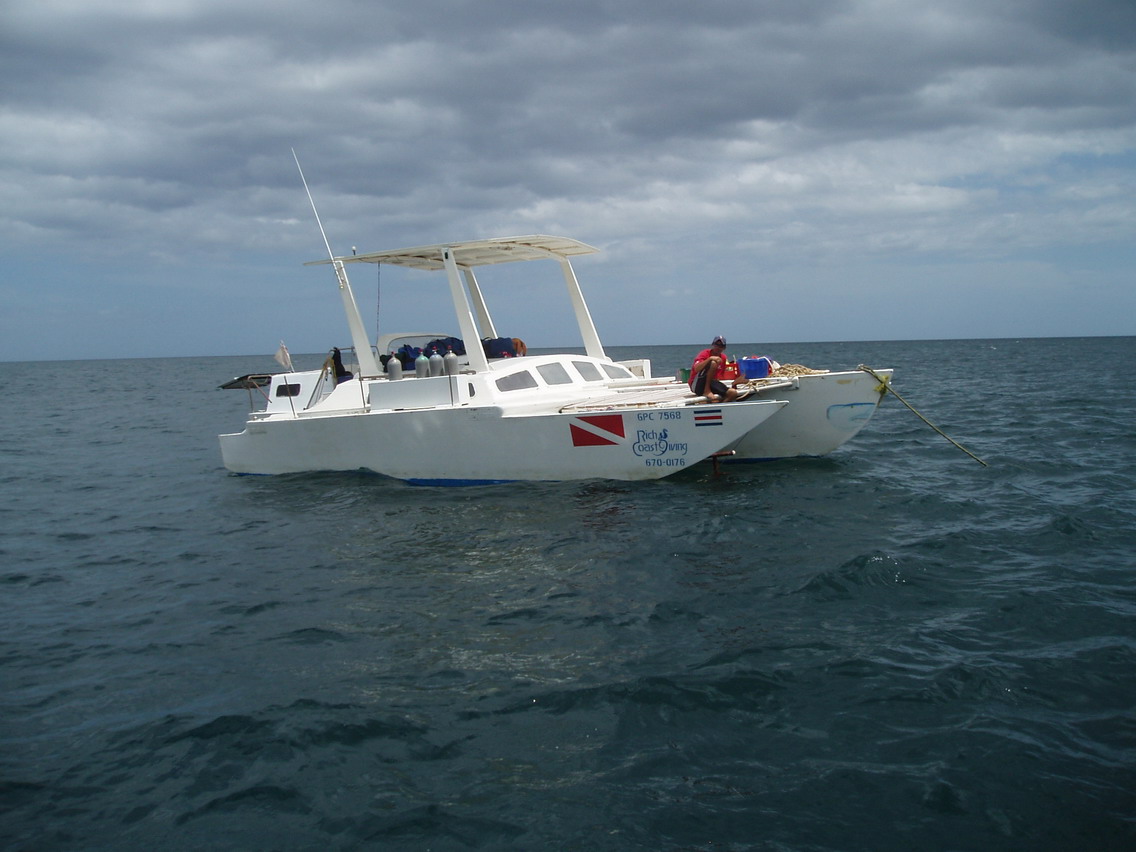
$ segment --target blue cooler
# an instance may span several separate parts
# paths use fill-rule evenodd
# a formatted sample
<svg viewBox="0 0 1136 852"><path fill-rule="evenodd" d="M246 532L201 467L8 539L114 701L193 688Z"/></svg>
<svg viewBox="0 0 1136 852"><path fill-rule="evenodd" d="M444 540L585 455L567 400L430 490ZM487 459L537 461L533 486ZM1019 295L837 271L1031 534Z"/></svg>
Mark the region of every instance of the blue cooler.
<svg viewBox="0 0 1136 852"><path fill-rule="evenodd" d="M742 358L738 360L740 376L747 380L765 378L769 376L772 370L772 365L769 357L757 357L751 356Z"/></svg>

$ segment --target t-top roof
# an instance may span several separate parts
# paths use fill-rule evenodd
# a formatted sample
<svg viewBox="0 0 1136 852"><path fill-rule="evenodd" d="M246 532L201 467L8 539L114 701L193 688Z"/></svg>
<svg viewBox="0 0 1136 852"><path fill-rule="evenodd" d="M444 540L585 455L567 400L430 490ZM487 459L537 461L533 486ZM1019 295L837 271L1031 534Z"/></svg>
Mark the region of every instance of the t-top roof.
<svg viewBox="0 0 1136 852"><path fill-rule="evenodd" d="M335 259L344 263L357 262L383 263L425 270L444 270L443 251L449 248L457 265L463 267L472 267L518 261L566 257L596 253L598 249L570 238L541 235L532 235L454 243L449 243L340 257ZM305 265L332 263L332 260L320 260Z"/></svg>

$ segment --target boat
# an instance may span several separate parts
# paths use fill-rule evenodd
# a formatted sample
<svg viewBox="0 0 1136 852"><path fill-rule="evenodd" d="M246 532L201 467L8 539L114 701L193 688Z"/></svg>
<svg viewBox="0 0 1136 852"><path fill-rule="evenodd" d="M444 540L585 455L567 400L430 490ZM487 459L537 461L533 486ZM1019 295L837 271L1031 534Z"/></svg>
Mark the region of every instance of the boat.
<svg viewBox="0 0 1136 852"><path fill-rule="evenodd" d="M852 439L865 427L890 389L889 383L894 371L890 369L870 369L862 367L852 370L832 371L803 368L799 365L786 365L786 369L776 369L771 376L746 383L758 399L774 397L786 401L786 406L778 415L747 435L733 447L727 463L768 461L826 456Z"/></svg>
<svg viewBox="0 0 1136 852"><path fill-rule="evenodd" d="M222 386L245 388L255 401L243 431L219 436L224 467L238 474L277 474L364 469L416 484L447 485L591 479L646 480L667 477L705 460L723 456L788 405L788 401L760 392L745 400L711 406L670 377L653 377L647 360L615 361L605 353L572 265L572 258L596 252L596 248L566 237L536 235L440 244L338 257L312 263L333 265L347 320L356 365L342 376L330 357L321 369L241 376ZM568 290L585 354L540 354L518 357L495 327L475 273L484 266L538 260L558 265ZM370 344L346 272L347 264L378 263L443 273L453 304L459 335L427 334L393 336ZM397 341L418 336L437 343L432 358L420 352L412 364L401 359Z"/></svg>
<svg viewBox="0 0 1136 852"><path fill-rule="evenodd" d="M223 464L237 474L268 474L365 469L413 483L445 485L598 478L629 480L664 478L705 460L747 462L827 455L850 440L867 424L887 391L892 369L816 370L801 367L746 381L747 399L709 406L677 376L654 377L648 359L614 361L604 351L571 261L598 250L572 238L534 235L432 245L336 257L311 263L333 265L357 362L349 372L338 363L338 350L320 369L240 376L221 387L248 389L252 406L243 432L220 435ZM542 354L520 357L508 338L499 337L475 273L485 266L539 260L557 263L567 287L585 354ZM370 344L345 269L354 263L384 264L444 273L460 337L449 336L443 331L389 334Z"/></svg>

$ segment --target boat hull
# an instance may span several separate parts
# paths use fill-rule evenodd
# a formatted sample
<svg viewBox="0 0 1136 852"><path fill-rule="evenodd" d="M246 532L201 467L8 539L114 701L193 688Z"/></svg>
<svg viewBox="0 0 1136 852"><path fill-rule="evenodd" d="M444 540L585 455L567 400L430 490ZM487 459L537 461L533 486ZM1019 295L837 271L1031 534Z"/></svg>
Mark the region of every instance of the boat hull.
<svg viewBox="0 0 1136 852"><path fill-rule="evenodd" d="M769 393L789 403L772 418L742 438L729 461L740 462L823 456L832 452L854 437L871 419L884 395L880 382L868 373L858 370L799 376L791 388L779 388ZM888 369L876 371L882 378L890 378L893 370Z"/></svg>
<svg viewBox="0 0 1136 852"><path fill-rule="evenodd" d="M315 416L283 416L250 420L243 432L219 436L224 464L231 472L250 474L277 474L326 470L366 470L421 484L469 484L523 480L550 481L602 478L625 480L657 479L676 473L733 444L777 413L785 404L775 400L709 406L516 414L507 415L498 407L453 407L424 410L361 412Z"/></svg>

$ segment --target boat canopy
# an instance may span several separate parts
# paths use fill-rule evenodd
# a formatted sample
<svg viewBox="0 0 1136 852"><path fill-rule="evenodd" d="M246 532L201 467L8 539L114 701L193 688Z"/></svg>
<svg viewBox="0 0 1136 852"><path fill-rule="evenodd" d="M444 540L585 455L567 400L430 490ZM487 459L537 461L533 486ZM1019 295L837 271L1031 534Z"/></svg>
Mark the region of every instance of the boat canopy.
<svg viewBox="0 0 1136 852"><path fill-rule="evenodd" d="M338 257L334 259L346 263L361 262L382 263L424 270L441 270L445 268L444 251L449 250L458 266L466 268L510 262L549 258L558 259L595 253L600 250L572 238L542 235L531 235L442 244ZM333 263L330 259L309 262L306 266Z"/></svg>
<svg viewBox="0 0 1136 852"><path fill-rule="evenodd" d="M562 271L586 352L589 356L601 359L606 357L571 264L570 257L595 253L598 249L570 238L542 235L533 235L442 244L338 257L312 262L306 265L333 264L340 279L340 287L357 351L362 346L369 350L359 314L346 279L345 264L350 263L382 263L422 270L445 271L462 339L470 341L498 337L474 272L474 267L512 262L545 259L557 261ZM478 372L489 371L489 363L480 346L467 347L471 367Z"/></svg>

